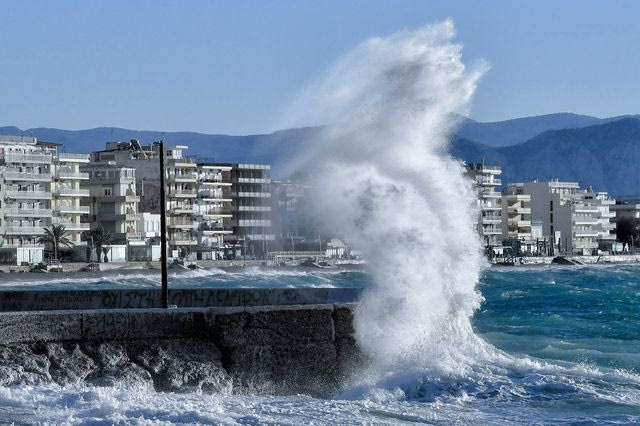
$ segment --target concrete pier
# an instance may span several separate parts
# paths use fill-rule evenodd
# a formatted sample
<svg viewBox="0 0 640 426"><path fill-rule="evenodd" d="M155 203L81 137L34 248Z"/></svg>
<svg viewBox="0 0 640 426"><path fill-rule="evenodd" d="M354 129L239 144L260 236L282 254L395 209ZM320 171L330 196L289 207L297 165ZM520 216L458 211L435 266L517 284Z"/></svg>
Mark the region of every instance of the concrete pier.
<svg viewBox="0 0 640 426"><path fill-rule="evenodd" d="M354 304L187 308L177 309L129 309L17 312L0 312L0 385L31 385L53 382L64 384L83 382L99 385L143 383L160 390L177 391L198 388L210 391L252 392L277 394L306 393L325 396L338 389L359 359L352 323Z"/></svg>

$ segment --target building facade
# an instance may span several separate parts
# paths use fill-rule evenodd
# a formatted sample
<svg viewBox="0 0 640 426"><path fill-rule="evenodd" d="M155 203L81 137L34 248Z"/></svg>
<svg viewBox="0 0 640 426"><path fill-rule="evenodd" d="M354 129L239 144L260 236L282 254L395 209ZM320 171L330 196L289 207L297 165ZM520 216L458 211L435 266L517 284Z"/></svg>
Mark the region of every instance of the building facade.
<svg viewBox="0 0 640 426"><path fill-rule="evenodd" d="M136 193L135 176L136 170L133 168L117 166L110 163L90 163L81 168L88 176L88 180L81 185L89 192L89 196L82 202L89 210L87 220L93 229L100 227L113 234L113 244L124 244L128 241L142 239L141 234L138 229L138 206L139 198Z"/></svg>
<svg viewBox="0 0 640 426"><path fill-rule="evenodd" d="M502 183L499 177L502 169L498 166L485 165L483 161L482 163L466 163L466 174L473 179L476 185L478 194L478 207L479 213L477 229L484 242L485 246L490 247L495 250L503 244L501 240L503 235L502 222L502 194L496 190Z"/></svg>

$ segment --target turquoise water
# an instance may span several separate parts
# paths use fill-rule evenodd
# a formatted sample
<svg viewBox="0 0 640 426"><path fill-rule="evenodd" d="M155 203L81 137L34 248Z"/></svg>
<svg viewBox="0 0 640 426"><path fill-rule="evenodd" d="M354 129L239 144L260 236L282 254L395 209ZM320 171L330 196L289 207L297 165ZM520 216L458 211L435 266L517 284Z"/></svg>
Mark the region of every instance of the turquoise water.
<svg viewBox="0 0 640 426"><path fill-rule="evenodd" d="M397 372L397 376L368 389L350 389L329 399L319 399L301 395L281 397L207 394L195 391L180 394L158 393L151 389L99 388L80 384L64 388L53 385L36 387L0 387L0 418L21 422L88 424L376 424L420 423L443 424L640 424L640 266L585 267L499 268L487 270L478 286L485 300L472 319L473 331L481 339L476 352L465 349L466 366L460 370L440 371ZM172 275L171 285L178 287L216 286L255 287L339 286L366 287L370 281L364 272L273 270L254 268L247 271L194 271ZM105 276L44 277L38 282L11 279L3 275L0 286L5 289L34 286L41 288L150 287L159 285L159 277L145 273L116 274Z"/></svg>

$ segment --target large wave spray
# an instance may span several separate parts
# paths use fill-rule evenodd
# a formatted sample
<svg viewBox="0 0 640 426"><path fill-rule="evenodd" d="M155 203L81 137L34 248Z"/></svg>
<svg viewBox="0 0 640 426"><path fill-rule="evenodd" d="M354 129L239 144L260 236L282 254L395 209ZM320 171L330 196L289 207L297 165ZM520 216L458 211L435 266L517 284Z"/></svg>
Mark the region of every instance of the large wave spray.
<svg viewBox="0 0 640 426"><path fill-rule="evenodd" d="M298 168L311 169L316 193L315 213L334 235L344 235L365 253L375 286L365 293L356 313L356 331L359 344L372 359L374 372L457 369L466 353L462 348L473 336L469 319L482 298L474 289L483 265L480 242L474 230L476 195L469 180L463 176L462 165L447 153L448 139L455 124L452 112L464 111L485 68L483 63L469 70L461 61L461 45L452 42L455 31L450 20L413 31L403 31L386 38L373 38L360 45L344 57L319 81L310 87L294 105L294 123L324 120L334 123L305 144L296 164Z"/></svg>

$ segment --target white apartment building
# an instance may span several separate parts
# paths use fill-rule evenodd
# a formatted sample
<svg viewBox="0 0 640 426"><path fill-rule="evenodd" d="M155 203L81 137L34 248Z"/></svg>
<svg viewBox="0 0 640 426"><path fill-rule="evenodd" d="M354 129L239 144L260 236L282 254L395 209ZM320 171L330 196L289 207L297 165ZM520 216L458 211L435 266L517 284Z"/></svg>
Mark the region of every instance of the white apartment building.
<svg viewBox="0 0 640 426"><path fill-rule="evenodd" d="M231 206L232 201L231 194L231 165L227 165L212 163L199 163L197 171L197 189L198 195L195 218L197 225L198 247L197 260L213 260L227 258L232 247L224 240L234 233L231 224L232 213Z"/></svg>
<svg viewBox="0 0 640 426"><path fill-rule="evenodd" d="M597 239L599 243L599 249L608 251L613 250L617 251L622 249L621 245L616 243L616 231L615 219L616 215L615 211L611 211L611 208L615 206L615 200L610 198L607 192L594 192L590 186L585 190L579 192L577 196L580 201L586 205L593 206L599 210L596 216L597 223L594 227L598 234Z"/></svg>
<svg viewBox="0 0 640 426"><path fill-rule="evenodd" d="M89 212L87 207L82 204L89 196L89 191L81 186L89 179L89 175L81 170L82 165L89 163L89 154L61 153L56 151L54 155L52 190L52 205L53 213L52 224L59 225L64 225L75 248L74 252L84 251L79 247L86 244L80 239L83 232L89 230L90 226L83 219Z"/></svg>
<svg viewBox="0 0 640 426"><path fill-rule="evenodd" d="M501 185L501 181L498 177L501 173L501 167L485 165L483 161L482 163L470 163L466 164L467 175L474 180L477 187L479 215L477 229L483 239L486 246L494 247L498 247L502 245L501 240L503 234L502 223L502 197L500 193L496 191L496 188Z"/></svg>
<svg viewBox="0 0 640 426"><path fill-rule="evenodd" d="M84 211L80 206L79 200L86 195L79 187L79 182L87 178L78 170L78 164L88 161L88 155L59 153L59 145L40 141L33 137L11 136L0 136L0 262L14 264L37 263L45 259L45 247L37 241L44 233L44 228L53 224L66 226L68 237L75 246L82 245L80 234L87 227L79 221ZM71 257L72 248L60 247L59 258Z"/></svg>
<svg viewBox="0 0 640 426"><path fill-rule="evenodd" d="M502 195L502 239L511 241L519 247L521 252L532 254L537 252L537 241L533 238L531 215L531 195L525 194L522 184L510 184L504 189Z"/></svg>
<svg viewBox="0 0 640 426"><path fill-rule="evenodd" d="M88 175L88 180L81 185L89 192L90 197L82 201L89 210L88 219L93 229L100 227L113 234L113 244L124 244L128 241L135 240L141 240L141 235L138 229L138 206L139 198L136 193L135 176L135 168L117 166L110 163L93 163L82 166L82 171Z"/></svg>

